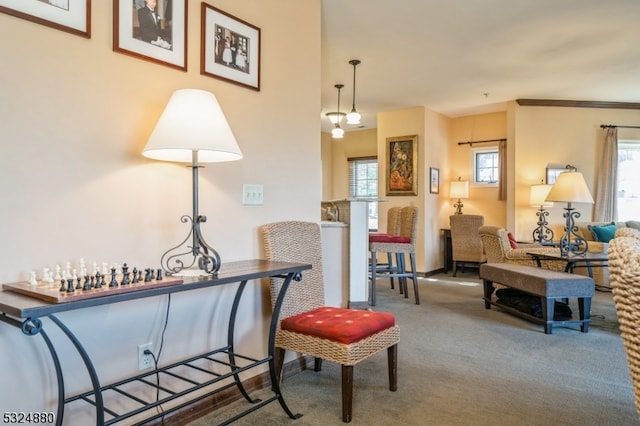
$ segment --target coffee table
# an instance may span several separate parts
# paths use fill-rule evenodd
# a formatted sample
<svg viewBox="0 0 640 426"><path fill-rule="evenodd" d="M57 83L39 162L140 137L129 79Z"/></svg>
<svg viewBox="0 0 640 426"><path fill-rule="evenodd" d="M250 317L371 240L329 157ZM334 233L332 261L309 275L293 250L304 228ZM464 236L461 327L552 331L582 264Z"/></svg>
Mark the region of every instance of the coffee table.
<svg viewBox="0 0 640 426"><path fill-rule="evenodd" d="M608 257L607 252L588 252L578 255L570 253L566 255L562 255L560 252L554 253L545 253L532 251L526 253L535 259L538 267L541 267L541 260L559 260L566 261L565 272L573 273L575 268L587 268L589 277L593 278L593 273L592 268L597 267L608 267ZM608 286L596 285L596 288L608 290L612 288Z"/></svg>

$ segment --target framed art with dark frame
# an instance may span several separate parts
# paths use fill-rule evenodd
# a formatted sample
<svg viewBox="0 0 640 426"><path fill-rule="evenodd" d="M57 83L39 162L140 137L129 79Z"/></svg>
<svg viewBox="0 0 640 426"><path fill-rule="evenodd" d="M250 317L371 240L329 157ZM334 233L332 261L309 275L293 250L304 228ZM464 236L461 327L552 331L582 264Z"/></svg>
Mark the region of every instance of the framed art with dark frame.
<svg viewBox="0 0 640 426"><path fill-rule="evenodd" d="M216 78L251 89L260 91L260 53L261 45L259 28L210 5L203 2L201 6L201 54L200 67L201 74Z"/></svg>
<svg viewBox="0 0 640 426"><path fill-rule="evenodd" d="M386 168L386 196L413 196L417 195L418 168L418 135L386 138L386 151L387 155Z"/></svg>
<svg viewBox="0 0 640 426"><path fill-rule="evenodd" d="M438 168L430 167L430 193L435 194L439 194L439 170Z"/></svg>
<svg viewBox="0 0 640 426"><path fill-rule="evenodd" d="M159 3L152 11L144 0L114 0L113 7L113 50L127 55L184 71L187 71L187 0L172 0ZM155 3L154 0L148 3Z"/></svg>
<svg viewBox="0 0 640 426"><path fill-rule="evenodd" d="M91 36L91 0L54 0L46 2L38 0L0 0L0 12L53 28L73 34L88 38Z"/></svg>

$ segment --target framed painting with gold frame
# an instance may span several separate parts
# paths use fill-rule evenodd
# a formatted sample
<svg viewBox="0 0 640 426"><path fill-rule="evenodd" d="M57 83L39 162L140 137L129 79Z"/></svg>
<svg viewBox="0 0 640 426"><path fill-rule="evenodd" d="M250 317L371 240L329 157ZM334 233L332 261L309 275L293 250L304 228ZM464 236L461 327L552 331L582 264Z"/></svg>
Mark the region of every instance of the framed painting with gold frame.
<svg viewBox="0 0 640 426"><path fill-rule="evenodd" d="M418 181L418 135L410 135L412 136L392 137L386 139L386 196L414 196L418 195L417 183Z"/></svg>

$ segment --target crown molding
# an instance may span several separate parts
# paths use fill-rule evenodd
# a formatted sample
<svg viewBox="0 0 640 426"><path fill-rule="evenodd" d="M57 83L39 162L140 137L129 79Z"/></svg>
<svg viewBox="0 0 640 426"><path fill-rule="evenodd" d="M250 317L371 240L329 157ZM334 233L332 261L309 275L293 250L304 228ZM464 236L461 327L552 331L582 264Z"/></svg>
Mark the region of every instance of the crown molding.
<svg viewBox="0 0 640 426"><path fill-rule="evenodd" d="M626 109L640 109L640 103L622 102L592 101L562 100L538 99L517 99L516 102L521 106L540 106L563 107L595 108Z"/></svg>

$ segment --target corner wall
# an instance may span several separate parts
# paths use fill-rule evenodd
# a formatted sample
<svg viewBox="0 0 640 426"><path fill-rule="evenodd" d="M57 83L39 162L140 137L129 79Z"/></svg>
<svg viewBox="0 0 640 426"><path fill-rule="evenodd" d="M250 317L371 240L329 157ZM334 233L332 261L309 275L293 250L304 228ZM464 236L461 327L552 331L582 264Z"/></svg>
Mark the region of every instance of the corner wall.
<svg viewBox="0 0 640 426"><path fill-rule="evenodd" d="M173 90L184 88L201 88L216 94L245 157L237 162L208 164L200 172L200 211L209 217L202 230L208 242L220 252L223 262L260 257L262 251L257 228L264 223L288 219L319 221L322 179L319 134L321 1L265 0L258 2L217 1L215 6L261 29L261 90L257 92L200 74L200 3L188 1L188 72L183 72L112 51L112 1L92 1L92 37L87 39L0 13L1 39L0 126L2 130L0 235L4 246L0 282L27 280L29 271L81 260L157 267L162 253L185 238L187 232L179 217L191 212L191 172L182 164L147 160L140 152ZM137 372L137 344L153 341L158 349L168 298L160 297L83 310L59 315L86 345L97 366L101 381L108 383ZM28 338L17 329L0 322L0 375L7 386L0 387L1 407L13 411L50 411L56 407L55 376L41 337ZM178 359L226 340L225 332L231 287L179 294L172 298L161 364ZM236 334L239 352L264 355L270 310L268 290L257 283L250 283L243 297ZM63 347L59 354L65 367L65 381L71 392L87 389L89 383L72 348ZM265 203L261 206L242 206L242 183L263 183ZM92 424L91 412L69 412L74 424Z"/></svg>

